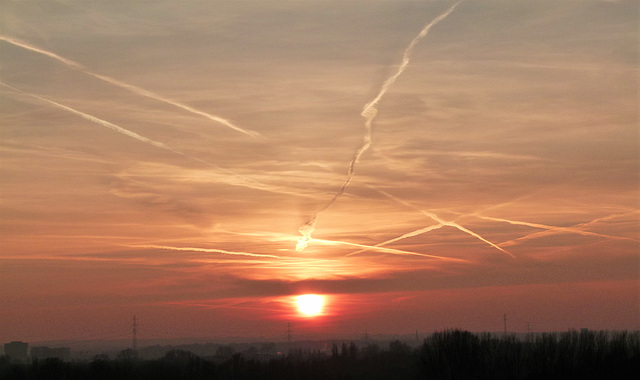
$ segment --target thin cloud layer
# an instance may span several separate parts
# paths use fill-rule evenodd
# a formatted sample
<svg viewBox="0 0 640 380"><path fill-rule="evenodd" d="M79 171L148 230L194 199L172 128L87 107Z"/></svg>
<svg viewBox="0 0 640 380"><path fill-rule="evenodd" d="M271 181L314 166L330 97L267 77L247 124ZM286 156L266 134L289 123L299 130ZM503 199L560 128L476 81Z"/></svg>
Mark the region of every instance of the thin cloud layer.
<svg viewBox="0 0 640 380"><path fill-rule="evenodd" d="M630 1L567 1L513 2L504 0L448 1L189 1L178 3L163 0L151 3L9 2L3 6L0 78L0 161L0 241L0 323L4 340L105 339L115 320L123 324L119 337L128 337L130 316L134 314L160 337L237 335L276 337L293 321L299 333L359 334L363 331L401 333L457 327L480 331L500 329L504 312L521 331L528 321L540 331L574 328L637 329L638 314L639 169L637 127L637 3ZM314 321L298 317L292 297L307 293L325 294L326 312ZM306 238L304 252L295 251L302 225Z"/></svg>

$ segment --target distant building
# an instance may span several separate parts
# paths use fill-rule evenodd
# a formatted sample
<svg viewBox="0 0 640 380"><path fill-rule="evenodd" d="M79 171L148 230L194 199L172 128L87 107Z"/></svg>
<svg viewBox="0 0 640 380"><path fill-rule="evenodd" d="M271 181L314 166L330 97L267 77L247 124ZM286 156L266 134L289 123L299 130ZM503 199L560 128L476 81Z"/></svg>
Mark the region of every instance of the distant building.
<svg viewBox="0 0 640 380"><path fill-rule="evenodd" d="M28 347L28 343L23 342L19 341L12 341L12 342L4 344L4 350L6 355L11 358L12 361L21 362L27 362L28 357L27 355Z"/></svg>
<svg viewBox="0 0 640 380"><path fill-rule="evenodd" d="M42 360L52 358L56 358L67 362L70 358L70 348L67 347L51 348L44 346L40 346L38 347L33 347L31 350L31 355L32 359Z"/></svg>

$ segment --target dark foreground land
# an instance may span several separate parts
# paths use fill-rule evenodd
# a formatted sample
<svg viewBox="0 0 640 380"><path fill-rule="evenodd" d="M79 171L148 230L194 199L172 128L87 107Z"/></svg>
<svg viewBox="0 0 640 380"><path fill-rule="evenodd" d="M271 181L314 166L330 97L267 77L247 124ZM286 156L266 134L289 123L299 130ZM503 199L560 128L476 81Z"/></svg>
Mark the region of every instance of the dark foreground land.
<svg viewBox="0 0 640 380"><path fill-rule="evenodd" d="M334 344L328 352L309 350L292 350L287 354L266 359L250 357L241 353L234 353L227 357L200 357L188 351L174 349L159 359L149 360L137 359L134 351L125 350L113 361L101 355L87 362L64 362L57 359L47 359L26 364L12 363L6 357L0 358L0 379L160 379L414 379L636 379L640 372L640 332L594 332L590 331L542 334L519 340L512 336L502 337L456 330L434 333L415 349L399 341L393 341L384 347L371 344L359 348L355 343Z"/></svg>

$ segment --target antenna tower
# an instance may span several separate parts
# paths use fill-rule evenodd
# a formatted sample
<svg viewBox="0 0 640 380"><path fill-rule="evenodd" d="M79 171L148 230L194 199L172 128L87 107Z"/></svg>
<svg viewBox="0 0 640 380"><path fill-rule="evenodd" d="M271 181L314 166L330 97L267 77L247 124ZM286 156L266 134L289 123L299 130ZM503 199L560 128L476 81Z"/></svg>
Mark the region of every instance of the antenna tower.
<svg viewBox="0 0 640 380"><path fill-rule="evenodd" d="M507 333L507 316L505 312L504 317L504 334L506 337Z"/></svg>
<svg viewBox="0 0 640 380"><path fill-rule="evenodd" d="M135 314L133 317L132 331L133 343L133 349L134 351L137 350L137 322Z"/></svg>

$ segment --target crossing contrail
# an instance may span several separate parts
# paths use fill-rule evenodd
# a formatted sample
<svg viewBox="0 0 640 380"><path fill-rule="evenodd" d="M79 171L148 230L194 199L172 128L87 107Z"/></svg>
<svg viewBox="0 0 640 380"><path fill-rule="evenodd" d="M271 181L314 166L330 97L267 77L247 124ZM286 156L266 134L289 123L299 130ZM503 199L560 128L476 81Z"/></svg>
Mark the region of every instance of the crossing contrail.
<svg viewBox="0 0 640 380"><path fill-rule="evenodd" d="M404 71L408 65L414 48L429 32L431 28L450 15L455 9L464 0L460 0L425 26L421 31L410 43L404 52L401 63L398 67L395 73L386 79L376 96L364 106L361 115L365 120L365 134L363 140L363 144L356 152L349 165L346 179L339 190L326 205L314 214L299 230L301 236L298 240L296 247L296 251L302 251L308 244L312 237L318 215L330 207L338 198L342 196L346 188L350 183L353 177L356 165L363 154L368 150L372 143L372 124L378 112L377 106L383 97Z"/></svg>
<svg viewBox="0 0 640 380"><path fill-rule="evenodd" d="M383 247L389 244L391 244L397 241L416 236L444 227L444 224L436 224L404 234L398 237L376 244L372 247ZM369 248L365 248L358 251L347 254L347 256L352 256L369 250Z"/></svg>
<svg viewBox="0 0 640 380"><path fill-rule="evenodd" d="M636 213L638 213L638 210L621 214L613 214L601 217L588 222L582 223L568 227L555 226L536 223L517 221L500 218L487 217L475 214L473 215L479 218L492 221L503 222L514 225L520 225L542 229L543 231L533 233L514 239L500 243L498 244L501 246L512 246L520 243L524 241L555 234L568 233L572 233L587 236L591 236L616 240L625 240L638 241L638 240L631 238L598 233L584 230L581 228L607 220Z"/></svg>
<svg viewBox="0 0 640 380"><path fill-rule="evenodd" d="M362 248L362 251L375 251L397 255L414 256L418 256L446 261L459 262L468 262L467 260L415 252L397 249L384 247L380 245L375 246L350 242L339 240L330 240L313 238L314 242L322 245L343 246ZM226 233L241 236L248 236L252 237L265 238L270 241L279 242L295 241L297 236L289 234L269 232L260 231L246 232L224 231Z"/></svg>
<svg viewBox="0 0 640 380"><path fill-rule="evenodd" d="M321 244L334 245L343 245L361 248L364 248L364 250L371 250L386 253L398 255L418 256L436 259L445 261L460 262L468 262L468 260L454 258L442 256L426 254L403 250L384 247L380 245L376 245L374 246L362 244L340 241L321 239L317 239L313 238L314 242L317 242Z"/></svg>
<svg viewBox="0 0 640 380"><path fill-rule="evenodd" d="M502 222L514 225L519 225L542 229L545 235L551 233L572 233L587 236L592 236L610 239L633 240L629 238L615 236L588 231L583 230L579 228L573 227L565 227L548 225L537 223L526 222L520 221L516 221L507 219L476 215L475 216L481 219L499 222Z"/></svg>
<svg viewBox="0 0 640 380"><path fill-rule="evenodd" d="M255 138L261 136L258 132L247 130L239 127L235 125L228 120L199 110L185 104L169 99L151 91L129 84L123 82L107 76L98 74L91 71L81 64L72 60L60 56L54 53L6 36L0 35L0 39L11 44L52 58L66 65L71 68L82 72L87 75L92 76L103 81L130 91L138 95L166 103L192 113L209 119L236 131Z"/></svg>
<svg viewBox="0 0 640 380"><path fill-rule="evenodd" d="M453 227L471 236L510 256L510 257L515 258L515 256L501 247L478 234L457 223L454 221L445 221L436 214L432 212L421 209L404 200L400 199L385 191L372 186L368 186L381 194L396 202L400 203L417 211L437 222L437 225L424 228L402 235L403 236L379 244L387 244L409 237L415 236L445 226Z"/></svg>
<svg viewBox="0 0 640 380"><path fill-rule="evenodd" d="M598 237L608 239L637 241L636 239L611 235L588 231L581 228L603 221L640 212L636 210L630 212L619 214L613 214L601 217L588 222L583 223L568 227L557 226L485 216L478 213L460 215L460 217L471 216L481 219L498 222L502 222L514 225L519 225L542 229L543 231L533 233L511 240L495 244L487 240L481 236L463 227L454 221L452 222L447 222L438 217L435 213L423 210L409 203L371 185L365 186L377 191L388 198L413 209L425 215L438 222L438 224L433 225L406 233L400 236L374 245L376 247L382 247L400 240L426 233L447 226L452 226L479 239L504 252L513 257L512 254L502 248L515 245L523 241L560 233L570 233L588 236ZM349 254L346 256L353 256L368 250L363 249ZM489 207L492 208L500 207L511 202L507 202L502 204Z"/></svg>

